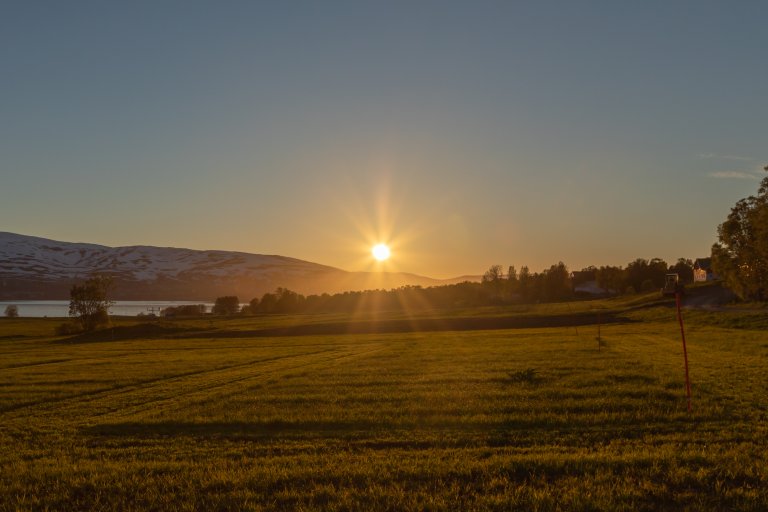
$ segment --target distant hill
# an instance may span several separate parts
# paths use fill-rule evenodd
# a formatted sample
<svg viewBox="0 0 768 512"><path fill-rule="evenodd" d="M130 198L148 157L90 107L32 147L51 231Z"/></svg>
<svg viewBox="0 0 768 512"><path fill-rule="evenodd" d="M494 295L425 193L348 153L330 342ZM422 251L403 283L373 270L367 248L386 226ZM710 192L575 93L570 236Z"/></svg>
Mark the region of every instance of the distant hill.
<svg viewBox="0 0 768 512"><path fill-rule="evenodd" d="M407 285L433 286L480 279L472 276L441 280L407 273L389 272L352 272L284 256L213 250L207 251L147 246L110 247L92 244L64 242L0 231L0 300L35 300L68 299L70 286L94 273L109 274L115 279L113 298L119 300L180 300L209 301L221 295L236 295L244 301L271 291L280 286L305 294L315 294L372 289L389 289Z"/></svg>

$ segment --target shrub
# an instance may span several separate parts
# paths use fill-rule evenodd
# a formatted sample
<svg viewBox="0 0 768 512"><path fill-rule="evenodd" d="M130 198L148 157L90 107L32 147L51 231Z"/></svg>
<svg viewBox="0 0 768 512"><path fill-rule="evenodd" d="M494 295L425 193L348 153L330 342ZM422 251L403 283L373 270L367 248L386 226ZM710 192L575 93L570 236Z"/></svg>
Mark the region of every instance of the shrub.
<svg viewBox="0 0 768 512"><path fill-rule="evenodd" d="M525 370L513 371L508 371L507 373L509 381L515 383L532 383L536 382L537 378L537 371L533 368L526 368Z"/></svg>
<svg viewBox="0 0 768 512"><path fill-rule="evenodd" d="M80 327L76 324L72 322L64 322L56 327L55 334L59 336L64 336L76 334L80 333L81 331Z"/></svg>
<svg viewBox="0 0 768 512"><path fill-rule="evenodd" d="M201 316L206 314L206 306L203 304L198 304L196 305L188 305L170 306L163 309L162 315L166 317L188 317Z"/></svg>

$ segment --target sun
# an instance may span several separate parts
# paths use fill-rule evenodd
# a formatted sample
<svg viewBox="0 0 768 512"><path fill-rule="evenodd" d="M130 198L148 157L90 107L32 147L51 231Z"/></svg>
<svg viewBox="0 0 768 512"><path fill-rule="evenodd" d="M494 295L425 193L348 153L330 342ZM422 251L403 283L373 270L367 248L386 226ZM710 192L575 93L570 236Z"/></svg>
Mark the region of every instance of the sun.
<svg viewBox="0 0 768 512"><path fill-rule="evenodd" d="M380 243L371 248L371 252L374 258L379 261L385 261L390 257L391 253L390 248L386 244Z"/></svg>

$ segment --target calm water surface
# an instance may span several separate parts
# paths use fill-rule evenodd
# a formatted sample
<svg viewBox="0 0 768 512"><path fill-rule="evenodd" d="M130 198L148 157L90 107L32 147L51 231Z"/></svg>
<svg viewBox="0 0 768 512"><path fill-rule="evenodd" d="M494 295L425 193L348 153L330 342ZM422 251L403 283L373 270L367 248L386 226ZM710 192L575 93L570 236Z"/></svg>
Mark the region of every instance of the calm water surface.
<svg viewBox="0 0 768 512"><path fill-rule="evenodd" d="M3 315L7 305L17 305L19 317L67 317L69 310L69 301L47 300L49 301L0 301L0 315ZM160 310L170 306L205 304L209 312L213 304L194 301L116 301L110 310L110 314L121 316L136 316L142 313L146 314L153 313L158 314Z"/></svg>

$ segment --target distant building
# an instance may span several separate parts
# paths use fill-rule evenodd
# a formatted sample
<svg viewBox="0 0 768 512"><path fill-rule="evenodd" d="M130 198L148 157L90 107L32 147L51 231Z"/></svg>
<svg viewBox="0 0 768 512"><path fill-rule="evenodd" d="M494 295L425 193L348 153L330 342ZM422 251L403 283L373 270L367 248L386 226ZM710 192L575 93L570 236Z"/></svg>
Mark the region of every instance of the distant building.
<svg viewBox="0 0 768 512"><path fill-rule="evenodd" d="M596 271L593 267L579 271L571 271L570 277L575 286L587 282L596 280Z"/></svg>
<svg viewBox="0 0 768 512"><path fill-rule="evenodd" d="M703 282L712 281L719 278L713 271L711 265L711 258L699 258L695 260L693 267L694 282Z"/></svg>
<svg viewBox="0 0 768 512"><path fill-rule="evenodd" d="M588 296L605 296L609 295L609 291L599 286L596 279L596 271L593 267L579 271L573 271L570 275L575 295Z"/></svg>

